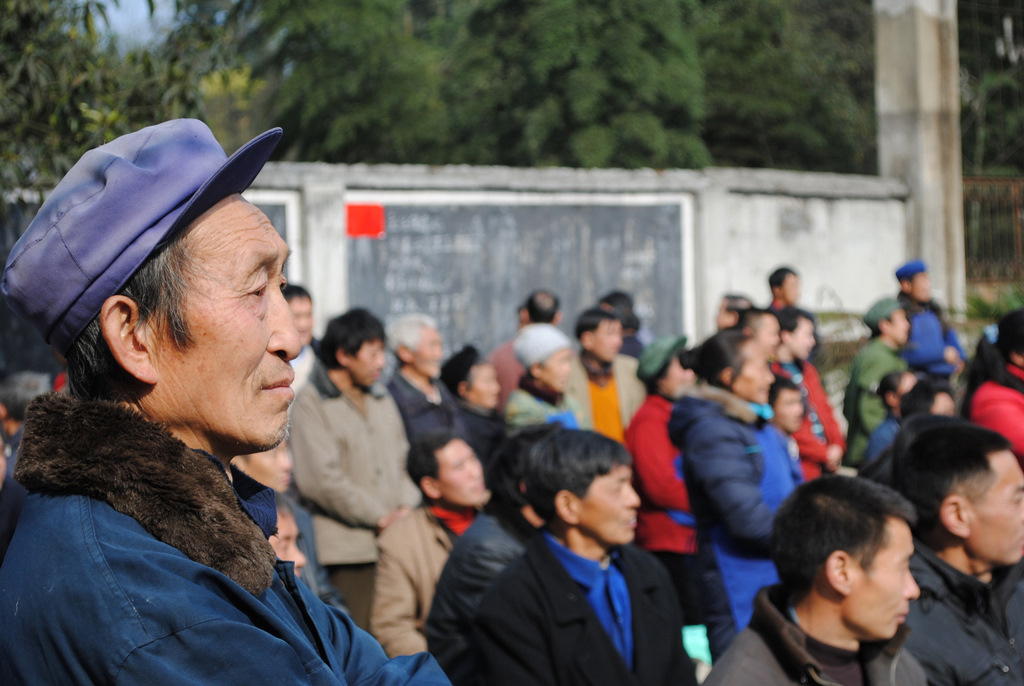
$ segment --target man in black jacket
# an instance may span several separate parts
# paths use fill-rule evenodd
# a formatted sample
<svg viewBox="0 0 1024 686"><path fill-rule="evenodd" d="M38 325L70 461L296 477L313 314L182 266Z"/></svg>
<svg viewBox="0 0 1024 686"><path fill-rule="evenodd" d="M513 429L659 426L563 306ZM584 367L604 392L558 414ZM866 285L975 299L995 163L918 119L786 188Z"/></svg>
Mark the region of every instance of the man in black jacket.
<svg viewBox="0 0 1024 686"><path fill-rule="evenodd" d="M634 537L639 499L631 484L631 457L619 443L589 431L559 430L535 448L525 477L526 497L547 527L530 539L524 556L507 568L484 597L475 621L481 661L481 683L497 686L504 684L596 685L695 684L694 670L681 641L682 622L671 580L656 558L629 545Z"/></svg>
<svg viewBox="0 0 1024 686"><path fill-rule="evenodd" d="M893 465L898 488L917 507L915 554L910 567L921 590L920 598L912 604L907 623L912 631L907 647L926 668L931 686L1014 683L1024 683L1024 599L1022 551L1024 547L1024 475L1006 439L995 432L960 423L927 429L916 438L902 460Z"/></svg>

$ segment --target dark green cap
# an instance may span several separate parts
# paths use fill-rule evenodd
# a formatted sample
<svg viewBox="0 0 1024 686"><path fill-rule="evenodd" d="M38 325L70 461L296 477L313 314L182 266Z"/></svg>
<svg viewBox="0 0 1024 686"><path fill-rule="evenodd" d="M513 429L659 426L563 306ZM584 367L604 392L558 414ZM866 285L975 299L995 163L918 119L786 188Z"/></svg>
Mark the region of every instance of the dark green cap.
<svg viewBox="0 0 1024 686"><path fill-rule="evenodd" d="M894 297L886 297L874 303L864 316L863 320L866 325L873 330L877 330L880 322L889 319L895 311L904 309L903 305Z"/></svg>
<svg viewBox="0 0 1024 686"><path fill-rule="evenodd" d="M646 382L656 377L661 370L668 364L672 355L685 348L687 341L687 337L662 336L658 338L645 348L639 358L639 363L637 375L640 380Z"/></svg>

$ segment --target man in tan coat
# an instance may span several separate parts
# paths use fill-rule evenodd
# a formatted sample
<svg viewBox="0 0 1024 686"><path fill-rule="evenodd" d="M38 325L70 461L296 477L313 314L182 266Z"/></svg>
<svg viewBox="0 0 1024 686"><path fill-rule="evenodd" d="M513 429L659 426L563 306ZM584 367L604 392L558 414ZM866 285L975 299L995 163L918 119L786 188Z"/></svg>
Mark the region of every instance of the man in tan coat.
<svg viewBox="0 0 1024 686"><path fill-rule="evenodd" d="M622 324L614 314L598 307L583 312L577 321L575 332L581 347L580 355L573 360L570 375L564 392L583 409L586 426L591 426L596 431L623 444L626 430L632 417L646 398L646 390L636 375L638 364L636 359L619 354L622 347Z"/></svg>
<svg viewBox="0 0 1024 686"><path fill-rule="evenodd" d="M436 585L454 542L469 526L490 495L484 484L482 466L470 446L451 432L442 430L427 433L414 440L408 456L407 468L409 475L419 486L424 496L424 504L379 537L380 556L369 628L390 656L409 655L428 650L424 627L429 612Z"/></svg>
<svg viewBox="0 0 1024 686"><path fill-rule="evenodd" d="M352 619L362 628L368 628L377 557L376 535L407 515L421 500L419 491L404 471L408 445L401 417L390 394L374 386L385 364L383 324L367 310L355 309L329 322L309 384L299 393L293 406L291 439L297 488L312 512L320 561L327 567L331 582L346 597Z"/></svg>

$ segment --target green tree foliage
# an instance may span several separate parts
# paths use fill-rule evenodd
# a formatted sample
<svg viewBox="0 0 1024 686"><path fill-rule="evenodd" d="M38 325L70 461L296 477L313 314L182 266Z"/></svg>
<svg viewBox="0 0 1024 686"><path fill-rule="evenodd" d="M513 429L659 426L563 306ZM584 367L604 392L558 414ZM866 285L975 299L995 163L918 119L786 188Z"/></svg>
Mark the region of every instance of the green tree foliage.
<svg viewBox="0 0 1024 686"><path fill-rule="evenodd" d="M257 76L274 85L273 112L275 121L285 132L281 148L291 159L336 162L439 162L446 135L446 121L439 91L440 54L437 48L413 35L403 0L308 0L299 4L290 0L265 0L243 3L236 20L248 30L243 52L253 60Z"/></svg>
<svg viewBox="0 0 1024 686"><path fill-rule="evenodd" d="M1019 3L1006 0L994 0L983 2L962 0L958 4L958 18L961 76L961 125L964 173L972 175L1003 174L1021 174L1024 170L1024 22L1024 14Z"/></svg>
<svg viewBox="0 0 1024 686"><path fill-rule="evenodd" d="M703 86L694 43L686 27L684 11L690 4L663 0L480 0L449 54L445 83L452 129L452 154L456 162L526 166L562 165L587 167L704 166L711 161L698 133L703 110Z"/></svg>
<svg viewBox="0 0 1024 686"><path fill-rule="evenodd" d="M98 28L106 21L102 2L62 0L0 0L0 132L0 190L44 190L51 188L84 151L137 128L172 117L199 113L198 91L189 84L204 67L194 61L203 51L172 41L158 49L142 48L122 53L101 38Z"/></svg>
<svg viewBox="0 0 1024 686"><path fill-rule="evenodd" d="M784 168L875 173L875 140L873 92L873 17L869 0L705 0L698 19L699 52L705 72L708 112L703 136L717 165Z"/></svg>

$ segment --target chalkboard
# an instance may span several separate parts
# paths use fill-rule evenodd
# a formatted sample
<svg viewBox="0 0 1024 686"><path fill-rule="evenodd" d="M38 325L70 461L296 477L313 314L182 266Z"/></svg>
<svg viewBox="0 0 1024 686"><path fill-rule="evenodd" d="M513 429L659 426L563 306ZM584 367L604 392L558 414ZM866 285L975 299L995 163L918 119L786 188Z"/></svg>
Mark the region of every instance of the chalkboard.
<svg viewBox="0 0 1024 686"><path fill-rule="evenodd" d="M572 337L576 316L609 290L623 290L633 295L641 322L656 335L682 333L684 317L682 258L683 253L682 206L678 203L641 205L551 204L459 204L441 205L385 204L385 235L379 239L351 237L347 253L350 305L368 308L389 322L405 312L426 312L437 319L449 353L470 342L486 353L515 333L518 307L532 290L545 287L560 296L564 317L561 328Z"/></svg>

